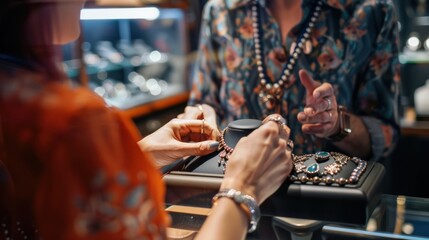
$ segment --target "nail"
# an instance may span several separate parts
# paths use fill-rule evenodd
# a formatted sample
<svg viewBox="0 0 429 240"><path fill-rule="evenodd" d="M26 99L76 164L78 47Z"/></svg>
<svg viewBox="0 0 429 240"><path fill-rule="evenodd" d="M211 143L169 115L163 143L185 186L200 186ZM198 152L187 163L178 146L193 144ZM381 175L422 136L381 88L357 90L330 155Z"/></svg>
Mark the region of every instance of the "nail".
<svg viewBox="0 0 429 240"><path fill-rule="evenodd" d="M209 144L209 148L210 150L217 149L219 146L219 142L215 141L213 141L213 142Z"/></svg>

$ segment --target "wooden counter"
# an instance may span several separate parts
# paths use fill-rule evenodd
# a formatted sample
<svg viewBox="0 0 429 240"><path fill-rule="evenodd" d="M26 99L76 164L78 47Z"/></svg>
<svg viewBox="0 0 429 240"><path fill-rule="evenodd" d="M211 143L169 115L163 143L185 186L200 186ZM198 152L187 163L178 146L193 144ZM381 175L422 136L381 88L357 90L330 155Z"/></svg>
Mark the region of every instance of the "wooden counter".
<svg viewBox="0 0 429 240"><path fill-rule="evenodd" d="M180 93L150 102L143 104L134 108L128 109L123 110L126 115L131 118L135 118L144 116L153 113L157 111L163 110L170 107L184 103L188 100L189 94L188 90L184 92Z"/></svg>
<svg viewBox="0 0 429 240"><path fill-rule="evenodd" d="M425 137L429 138L429 121L412 121L414 122L408 121L404 121L402 122L401 123L401 135L406 136L412 136Z"/></svg>

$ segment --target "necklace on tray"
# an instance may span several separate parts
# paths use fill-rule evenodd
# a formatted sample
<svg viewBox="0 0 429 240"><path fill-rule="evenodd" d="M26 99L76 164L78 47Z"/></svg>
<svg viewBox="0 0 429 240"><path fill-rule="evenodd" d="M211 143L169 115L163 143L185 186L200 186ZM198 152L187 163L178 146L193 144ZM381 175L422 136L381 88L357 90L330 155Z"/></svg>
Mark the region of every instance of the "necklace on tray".
<svg viewBox="0 0 429 240"><path fill-rule="evenodd" d="M367 168L367 162L357 157L352 157L336 152L325 152L321 151L314 154L296 155L293 156L293 163L294 167L292 172L289 176L289 179L293 182L299 182L303 184L310 183L317 185L318 184L322 184L329 185L336 184L340 186L343 186L347 184L356 184ZM349 176L341 176L342 169L349 163L355 165ZM329 163L322 167L321 164L325 162ZM335 161L328 162L331 158Z"/></svg>
<svg viewBox="0 0 429 240"><path fill-rule="evenodd" d="M257 0L253 0L252 13L253 36L255 48L255 53L256 57L260 91L259 96L260 101L269 111L273 111L280 106L281 100L284 94L284 88L290 84L290 78L293 73L293 69L301 54L306 43L309 39L313 28L322 8L322 0L318 0L314 7L305 27L297 39L296 43L291 55L289 57L280 77L277 81L272 81L267 74L263 56L264 53L262 24L262 20L258 13L263 10Z"/></svg>

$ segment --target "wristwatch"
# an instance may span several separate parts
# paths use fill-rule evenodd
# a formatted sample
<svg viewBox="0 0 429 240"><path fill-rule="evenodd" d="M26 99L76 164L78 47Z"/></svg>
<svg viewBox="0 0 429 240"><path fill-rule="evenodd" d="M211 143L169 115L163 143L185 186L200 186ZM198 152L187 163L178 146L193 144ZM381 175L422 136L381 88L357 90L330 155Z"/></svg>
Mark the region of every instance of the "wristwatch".
<svg viewBox="0 0 429 240"><path fill-rule="evenodd" d="M345 107L341 105L338 105L338 109L339 127L338 131L334 134L326 138L329 140L332 141L340 141L352 133L351 125L350 120L350 116L347 112Z"/></svg>
<svg viewBox="0 0 429 240"><path fill-rule="evenodd" d="M234 189L221 189L213 198L213 203L215 203L218 199L222 197L226 197L231 199L236 203L245 211L249 218L249 227L248 232L250 233L256 230L258 222L261 216L260 210L258 205L255 199L252 197L248 195L242 194L241 192Z"/></svg>

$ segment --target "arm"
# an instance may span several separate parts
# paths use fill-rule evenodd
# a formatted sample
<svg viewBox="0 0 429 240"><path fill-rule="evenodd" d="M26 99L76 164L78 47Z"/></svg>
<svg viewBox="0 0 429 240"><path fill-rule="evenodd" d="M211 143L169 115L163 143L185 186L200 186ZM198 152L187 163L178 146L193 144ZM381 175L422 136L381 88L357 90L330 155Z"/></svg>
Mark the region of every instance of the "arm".
<svg viewBox="0 0 429 240"><path fill-rule="evenodd" d="M376 37L376 41L373 55L369 60L368 70L366 71L357 95L358 110L352 111L357 115L359 115L370 137L371 159L376 160L388 156L394 148L399 137L399 107L400 81L398 53L399 49L398 42L398 33L397 18L394 7L391 3L385 3L376 5L373 12L381 13L380 18L381 28Z"/></svg>
<svg viewBox="0 0 429 240"><path fill-rule="evenodd" d="M322 138L328 138L337 133L340 127L340 114L338 110L338 106L332 85L328 83L321 84L313 79L305 70L301 70L299 73L301 81L307 92L306 100L307 104L303 112L300 112L297 117L302 124L302 129L304 133L313 134L317 137ZM334 142L334 144L348 154L363 158L368 158L371 152L370 143L370 136L362 120L359 116L349 114L350 118L350 125L352 132L342 140Z"/></svg>
<svg viewBox="0 0 429 240"><path fill-rule="evenodd" d="M234 189L251 196L260 204L268 198L285 180L292 169L291 153L292 149L286 147L290 131L286 126L279 126L276 122L265 120L264 124L253 132L247 137L241 138L229 159L221 189ZM219 239L220 234L224 240L235 240L244 238L249 227L249 218L245 211L236 203L232 200L228 198L220 198L213 207L213 211L208 217L202 228L197 235L197 239Z"/></svg>
<svg viewBox="0 0 429 240"><path fill-rule="evenodd" d="M398 103L399 93L399 73L397 31L396 20L392 4L380 4L375 6L376 10L383 18L383 24L374 40L374 52L368 60L368 66L358 80L361 84L356 86L358 92L354 110L349 108L352 133L340 141L332 141L333 144L348 154L359 157L376 160L389 154L397 141L399 129ZM313 80L305 71L300 71L300 79L307 91L307 105L304 110L298 114L298 120L303 124L302 128L304 133L313 134L320 138L328 138L339 131L339 116L338 107L333 86L328 83L321 84Z"/></svg>
<svg viewBox="0 0 429 240"><path fill-rule="evenodd" d="M133 124L123 117L116 111L105 109L103 102L98 107L87 109L78 109L74 116L62 117L62 124L66 126L66 130L53 132L51 126L47 126L39 143L45 151L40 153L40 157L43 161L43 172L38 186L36 200L36 218L40 232L44 239L101 239L164 238L164 230L168 223L163 204L164 190L160 175L151 162L151 158L140 150L136 143L139 137ZM154 229L147 228L152 225L158 227Z"/></svg>

